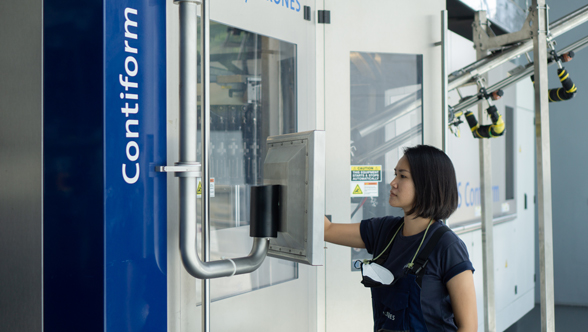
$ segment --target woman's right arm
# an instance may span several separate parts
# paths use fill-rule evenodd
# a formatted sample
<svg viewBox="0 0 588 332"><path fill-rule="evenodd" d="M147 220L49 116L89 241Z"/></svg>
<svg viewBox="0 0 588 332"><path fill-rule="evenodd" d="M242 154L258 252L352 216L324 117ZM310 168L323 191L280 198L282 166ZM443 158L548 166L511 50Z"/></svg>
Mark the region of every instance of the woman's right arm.
<svg viewBox="0 0 588 332"><path fill-rule="evenodd" d="M360 231L360 223L345 224L341 224L331 223L325 215L324 220L324 241L332 243L351 247L356 248L365 248L365 245L361 236Z"/></svg>

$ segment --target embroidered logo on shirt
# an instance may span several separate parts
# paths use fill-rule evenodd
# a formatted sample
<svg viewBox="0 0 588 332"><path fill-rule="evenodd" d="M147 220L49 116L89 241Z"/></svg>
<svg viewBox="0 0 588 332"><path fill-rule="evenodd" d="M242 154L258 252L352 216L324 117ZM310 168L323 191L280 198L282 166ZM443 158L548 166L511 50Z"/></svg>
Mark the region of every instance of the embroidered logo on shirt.
<svg viewBox="0 0 588 332"><path fill-rule="evenodd" d="M388 312L383 312L383 315L387 317L387 318L391 320L395 320L395 315L392 314Z"/></svg>

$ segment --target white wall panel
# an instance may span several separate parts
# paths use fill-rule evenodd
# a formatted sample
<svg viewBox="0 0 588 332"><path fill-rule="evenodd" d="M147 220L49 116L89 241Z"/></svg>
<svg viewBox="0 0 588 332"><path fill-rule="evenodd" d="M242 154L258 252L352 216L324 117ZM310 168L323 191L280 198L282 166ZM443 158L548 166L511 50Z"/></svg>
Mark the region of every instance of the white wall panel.
<svg viewBox="0 0 588 332"><path fill-rule="evenodd" d="M325 0L325 9L331 10L331 23L324 26L325 56L325 128L327 136L327 158L326 213L332 215L333 222L349 223L351 210L349 192L350 138L350 52L423 54L423 134L425 143L441 147L441 68L440 57L441 48L433 45L441 40L440 25L441 10L445 9L445 2L436 0L402 2L379 0L361 4L355 1L333 1ZM373 331L373 324L370 291L360 283L361 277L359 273L350 271L350 248L327 243L325 281L326 303L326 331Z"/></svg>

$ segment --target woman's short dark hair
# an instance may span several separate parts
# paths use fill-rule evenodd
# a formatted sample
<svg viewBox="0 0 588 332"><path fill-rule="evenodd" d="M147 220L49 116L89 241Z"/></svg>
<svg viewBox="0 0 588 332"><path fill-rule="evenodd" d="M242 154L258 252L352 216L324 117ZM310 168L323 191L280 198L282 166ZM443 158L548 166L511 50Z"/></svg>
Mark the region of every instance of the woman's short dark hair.
<svg viewBox="0 0 588 332"><path fill-rule="evenodd" d="M418 217L429 218L436 220L445 219L449 217L457 208L458 202L458 195L455 171L452 163L449 157L442 151L434 147L426 145L417 145L417 146L406 148L404 152L409 164L411 174L415 188L415 195L414 204L411 210L405 214L409 215L413 214Z"/></svg>

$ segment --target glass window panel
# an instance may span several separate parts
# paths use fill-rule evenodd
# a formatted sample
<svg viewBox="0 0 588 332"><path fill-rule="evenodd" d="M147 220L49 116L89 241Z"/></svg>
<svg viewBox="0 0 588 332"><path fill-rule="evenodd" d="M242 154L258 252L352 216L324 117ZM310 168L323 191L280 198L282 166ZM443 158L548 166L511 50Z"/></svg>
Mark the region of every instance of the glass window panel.
<svg viewBox="0 0 588 332"><path fill-rule="evenodd" d="M250 186L263 184L263 163L266 152L265 143L268 136L297 132L296 45L211 21L211 66L210 174L214 182L214 194L210 200L211 236L211 260L247 256L252 246L252 240L249 236L249 218ZM253 273L226 278L212 279L211 284L211 296L213 301L221 299L292 280L298 278L298 264L273 258L267 257L261 267ZM200 293L201 283L197 280L196 287ZM200 67L200 55L197 60Z"/></svg>
<svg viewBox="0 0 588 332"><path fill-rule="evenodd" d="M351 52L350 57L350 95L351 165L361 169L370 166L380 166L380 181L352 181L350 190L351 202L351 222L359 222L364 219L389 215L402 215L403 211L388 204L390 183L394 177L394 169L398 161L402 156L404 147L422 144L422 55ZM365 249L351 248L351 269L356 272L353 262L371 257Z"/></svg>

